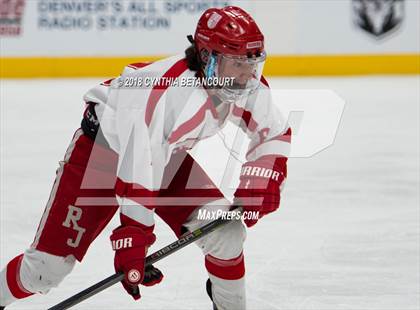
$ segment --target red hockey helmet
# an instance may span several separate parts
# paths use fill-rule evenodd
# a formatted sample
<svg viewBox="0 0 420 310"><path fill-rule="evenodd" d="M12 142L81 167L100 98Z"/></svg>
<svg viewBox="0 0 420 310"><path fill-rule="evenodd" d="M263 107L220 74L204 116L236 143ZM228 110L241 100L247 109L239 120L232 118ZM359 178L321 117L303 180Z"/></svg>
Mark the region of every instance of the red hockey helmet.
<svg viewBox="0 0 420 310"><path fill-rule="evenodd" d="M223 8L210 8L203 13L198 22L194 38L196 46L201 59L205 64L207 61L207 57L211 52L215 52L228 55L235 55L239 56L248 55L254 55L259 56L264 50L264 37L253 18L246 12L238 7L232 6L228 6Z"/></svg>
<svg viewBox="0 0 420 310"><path fill-rule="evenodd" d="M258 88L266 56L264 50L264 37L254 20L250 15L240 8L232 6L228 6L223 8L213 8L206 10L200 18L197 26L194 38L194 42L201 61L204 75L207 79L213 79L228 78L232 83L217 87L217 94L222 100L232 102L252 93Z"/></svg>

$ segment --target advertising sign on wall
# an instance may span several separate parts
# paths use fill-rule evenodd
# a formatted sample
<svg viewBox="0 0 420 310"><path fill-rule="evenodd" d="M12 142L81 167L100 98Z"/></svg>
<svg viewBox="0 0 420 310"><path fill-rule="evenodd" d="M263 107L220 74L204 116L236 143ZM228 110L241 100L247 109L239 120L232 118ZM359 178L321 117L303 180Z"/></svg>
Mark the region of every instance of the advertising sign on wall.
<svg viewBox="0 0 420 310"><path fill-rule="evenodd" d="M2 56L76 56L99 55L157 55L177 53L186 46L186 35L193 33L195 25L202 12L211 7L222 7L228 5L236 5L238 1L226 0L167 0L163 1L147 0L48 0L26 1L26 6L24 0L0 0L7 6L2 10L6 16L1 18L2 25L9 24L8 32L21 33L19 39L1 36L2 43L1 50ZM240 4L248 10L251 8L251 1ZM25 15L22 19L22 11L25 6Z"/></svg>
<svg viewBox="0 0 420 310"><path fill-rule="evenodd" d="M280 1L266 0L0 0L0 77L27 77L50 76L76 77L85 76L114 76L126 63L142 61L153 61L165 56L181 53L189 46L186 36L194 33L197 22L201 14L210 7L239 6L252 14L265 36L265 46L268 56L264 69L265 75L279 75L372 74L410 74L420 72L420 1L402 0L284 0Z"/></svg>
<svg viewBox="0 0 420 310"><path fill-rule="evenodd" d="M21 31L22 17L24 10L25 4L25 0L0 0L0 36L16 36L20 35Z"/></svg>

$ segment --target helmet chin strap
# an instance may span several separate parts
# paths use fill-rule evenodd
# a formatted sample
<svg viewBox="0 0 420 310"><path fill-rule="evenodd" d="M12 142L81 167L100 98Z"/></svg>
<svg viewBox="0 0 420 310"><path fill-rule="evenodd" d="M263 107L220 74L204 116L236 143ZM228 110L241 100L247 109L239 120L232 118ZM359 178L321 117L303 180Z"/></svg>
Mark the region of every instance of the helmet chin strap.
<svg viewBox="0 0 420 310"><path fill-rule="evenodd" d="M240 96L231 92L226 91L224 88L205 88L207 92L211 98L214 105L216 107L222 104L226 104L228 105L233 104L239 100L243 98L243 96Z"/></svg>
<svg viewBox="0 0 420 310"><path fill-rule="evenodd" d="M206 90L208 94L211 99L214 106L216 108L220 107L222 105L230 105L236 102L237 100L232 99L234 98L229 98L225 96L221 95L220 89L209 89L207 88Z"/></svg>
<svg viewBox="0 0 420 310"><path fill-rule="evenodd" d="M229 105L234 103L240 99L240 96L228 91L224 88L221 88L216 90L218 96L224 103L229 104Z"/></svg>

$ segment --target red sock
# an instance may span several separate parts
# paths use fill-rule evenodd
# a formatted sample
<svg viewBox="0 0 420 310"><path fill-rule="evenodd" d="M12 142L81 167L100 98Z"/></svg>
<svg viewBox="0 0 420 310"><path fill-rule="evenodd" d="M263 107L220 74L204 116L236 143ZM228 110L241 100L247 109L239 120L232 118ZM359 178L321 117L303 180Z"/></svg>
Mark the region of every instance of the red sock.
<svg viewBox="0 0 420 310"><path fill-rule="evenodd" d="M20 278L20 271L21 263L23 258L23 254L21 254L10 261L7 266L6 279L7 277L7 284L9 288L10 291L15 298L20 299L33 295L33 293L25 289L22 284Z"/></svg>

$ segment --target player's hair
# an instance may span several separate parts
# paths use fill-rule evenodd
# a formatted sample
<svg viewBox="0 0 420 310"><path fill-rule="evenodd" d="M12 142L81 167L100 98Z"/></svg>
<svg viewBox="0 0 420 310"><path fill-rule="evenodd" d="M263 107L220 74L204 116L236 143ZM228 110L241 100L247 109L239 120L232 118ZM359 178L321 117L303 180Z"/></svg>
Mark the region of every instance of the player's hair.
<svg viewBox="0 0 420 310"><path fill-rule="evenodd" d="M186 37L188 38L188 39L191 44L185 51L185 57L187 61L187 65L190 70L194 71L198 71L202 68L202 64L194 41L192 36L191 35Z"/></svg>

